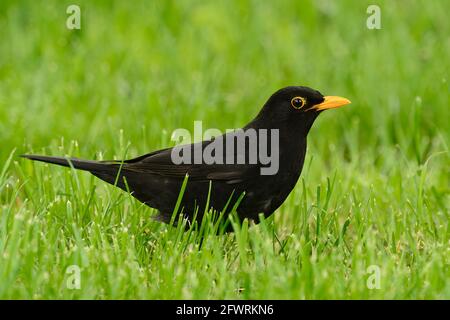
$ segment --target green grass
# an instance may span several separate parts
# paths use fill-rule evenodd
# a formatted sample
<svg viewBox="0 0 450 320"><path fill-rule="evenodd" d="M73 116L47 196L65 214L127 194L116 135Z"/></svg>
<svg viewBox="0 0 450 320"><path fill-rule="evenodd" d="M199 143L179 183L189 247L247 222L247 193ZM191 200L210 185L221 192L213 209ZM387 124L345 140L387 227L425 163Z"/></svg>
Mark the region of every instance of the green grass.
<svg viewBox="0 0 450 320"><path fill-rule="evenodd" d="M382 30L366 29L366 7L374 1L263 1L191 1L113 2L76 1L82 9L81 31L66 30L66 7L74 1L0 1L0 298L121 298L172 298L305 299L450 298L449 238L449 100L450 40L449 3L438 1L375 1L381 6ZM203 120L203 127L224 129L240 127L253 117L271 93L285 85L308 85L327 94L348 97L353 105L321 114L310 133L308 154L301 179L283 206L272 217L258 226L245 225L234 234L215 236L207 228L200 248L200 231L187 232L150 220L155 211L86 173L30 162L17 157L21 152L103 159L129 157L172 145L170 134L175 128L193 128L193 120ZM77 264L81 269L81 289L68 289L66 268ZM369 265L380 267L380 289L368 289Z"/></svg>

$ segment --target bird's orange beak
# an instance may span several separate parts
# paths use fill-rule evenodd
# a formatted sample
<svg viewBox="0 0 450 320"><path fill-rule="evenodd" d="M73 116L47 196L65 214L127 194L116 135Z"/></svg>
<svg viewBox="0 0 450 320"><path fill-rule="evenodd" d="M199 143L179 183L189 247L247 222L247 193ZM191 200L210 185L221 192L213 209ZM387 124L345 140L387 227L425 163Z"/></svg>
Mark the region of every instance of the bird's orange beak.
<svg viewBox="0 0 450 320"><path fill-rule="evenodd" d="M325 100L321 103L313 106L312 109L318 111L329 109L338 108L351 103L351 101L345 98L337 96L324 96Z"/></svg>

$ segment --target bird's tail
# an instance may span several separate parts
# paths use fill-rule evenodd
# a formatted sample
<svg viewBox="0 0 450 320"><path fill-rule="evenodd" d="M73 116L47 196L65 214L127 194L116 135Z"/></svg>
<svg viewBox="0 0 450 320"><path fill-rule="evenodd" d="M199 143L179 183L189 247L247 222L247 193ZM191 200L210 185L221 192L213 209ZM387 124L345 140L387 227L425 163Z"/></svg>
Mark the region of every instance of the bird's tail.
<svg viewBox="0 0 450 320"><path fill-rule="evenodd" d="M111 169L111 163L106 163L98 161L87 160L83 160L75 158L54 157L37 155L21 155L21 157L29 159L63 166L68 167L73 167L73 168L92 172L95 171L101 171Z"/></svg>

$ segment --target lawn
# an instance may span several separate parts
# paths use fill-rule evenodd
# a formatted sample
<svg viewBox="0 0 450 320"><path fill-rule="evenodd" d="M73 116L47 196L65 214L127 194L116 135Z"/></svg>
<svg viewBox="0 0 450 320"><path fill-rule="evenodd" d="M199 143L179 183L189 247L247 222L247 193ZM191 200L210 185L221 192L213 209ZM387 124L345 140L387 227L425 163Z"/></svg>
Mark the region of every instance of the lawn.
<svg viewBox="0 0 450 320"><path fill-rule="evenodd" d="M5 299L175 299L450 299L449 136L450 7L448 1L334 1L112 1L0 1L0 298ZM271 93L286 85L307 85L327 94L348 97L352 105L322 113L309 134L307 159L300 180L282 207L260 225L246 223L234 233L216 236L209 229L187 231L151 220L156 213L127 194L86 173L19 159L24 152L95 159L126 159L174 144L170 134L177 128L193 129L194 120L203 120L203 128L239 128L253 118ZM70 30L66 28L67 8L71 3L81 7L81 30ZM381 10L381 29L367 29L368 5L377 4Z"/></svg>

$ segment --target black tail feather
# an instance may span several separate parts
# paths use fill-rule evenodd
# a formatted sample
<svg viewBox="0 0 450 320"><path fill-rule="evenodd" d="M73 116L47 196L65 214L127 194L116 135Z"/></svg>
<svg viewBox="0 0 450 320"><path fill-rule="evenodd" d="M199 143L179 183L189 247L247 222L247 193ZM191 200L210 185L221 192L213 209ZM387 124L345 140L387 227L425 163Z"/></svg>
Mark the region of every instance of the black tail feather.
<svg viewBox="0 0 450 320"><path fill-rule="evenodd" d="M104 163L97 161L87 160L83 160L75 158L54 157L37 155L21 155L21 157L37 161L59 165L66 167L73 167L77 169L88 171L110 171L112 166L119 166L116 164Z"/></svg>

